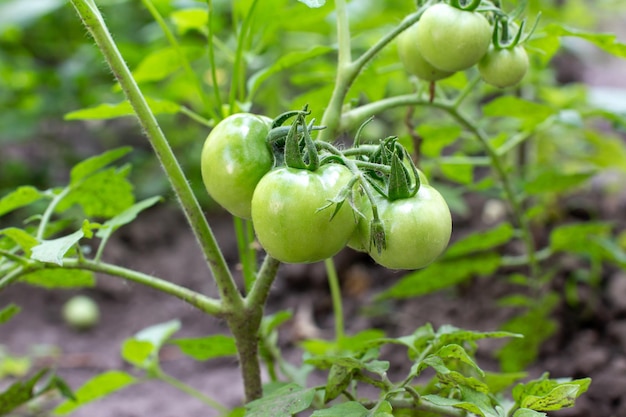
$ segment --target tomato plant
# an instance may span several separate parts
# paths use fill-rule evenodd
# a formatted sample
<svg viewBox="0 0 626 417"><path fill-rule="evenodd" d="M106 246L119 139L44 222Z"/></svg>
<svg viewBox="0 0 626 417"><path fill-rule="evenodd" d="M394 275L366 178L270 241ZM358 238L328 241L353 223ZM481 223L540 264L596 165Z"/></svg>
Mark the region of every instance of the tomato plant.
<svg viewBox="0 0 626 417"><path fill-rule="evenodd" d="M488 49L492 38L492 29L486 18L481 14L473 11L463 10L444 3L437 3L426 10L420 20L416 31L418 48L425 59L435 67L443 71L453 72L467 69L479 62Z"/></svg>
<svg viewBox="0 0 626 417"><path fill-rule="evenodd" d="M331 207L323 209L350 181L352 173L345 167L338 164L325 164L314 171L285 167L274 170L262 178L254 193L252 201L252 218L257 236L264 249L273 257L283 262L292 263L307 263L319 261L333 256L346 245L356 226L356 219L350 207L346 203L335 214Z"/></svg>
<svg viewBox="0 0 626 417"><path fill-rule="evenodd" d="M250 218L252 195L257 184L260 180L271 168L273 164L272 154L266 142L266 137L270 129L271 119L261 116L245 113L239 113L230 116L218 123L205 140L201 155L201 169L203 181L209 195L219 204L232 214L244 218Z"/></svg>

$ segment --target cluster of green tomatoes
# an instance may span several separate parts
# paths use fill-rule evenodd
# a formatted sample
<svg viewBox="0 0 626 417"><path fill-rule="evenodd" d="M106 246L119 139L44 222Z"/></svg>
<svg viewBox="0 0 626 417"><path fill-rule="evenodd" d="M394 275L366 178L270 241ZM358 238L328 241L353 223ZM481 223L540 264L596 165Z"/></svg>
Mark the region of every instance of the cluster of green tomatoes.
<svg viewBox="0 0 626 417"><path fill-rule="evenodd" d="M312 139L312 133L321 128L306 122L307 110L286 113L274 119L247 113L233 114L217 124L205 141L201 156L202 177L209 196L233 215L252 220L257 240L269 255L284 263L312 263L331 257L347 246L366 252L379 264L392 269L420 269L435 260L447 246L451 233L451 215L445 200L416 167L396 137L388 137L375 144L360 144L358 132L351 148L340 149L329 143ZM288 119L294 119L290 125L283 125Z"/></svg>
<svg viewBox="0 0 626 417"><path fill-rule="evenodd" d="M424 80L432 82L446 78L458 71L463 71L476 65L483 80L490 85L502 88L514 86L522 80L529 67L529 60L522 43L527 37L522 37L524 23L518 27L501 9L484 0L473 0L462 6L459 0L451 0L450 3L436 3L427 8L417 22L398 36L398 53L406 71Z"/></svg>

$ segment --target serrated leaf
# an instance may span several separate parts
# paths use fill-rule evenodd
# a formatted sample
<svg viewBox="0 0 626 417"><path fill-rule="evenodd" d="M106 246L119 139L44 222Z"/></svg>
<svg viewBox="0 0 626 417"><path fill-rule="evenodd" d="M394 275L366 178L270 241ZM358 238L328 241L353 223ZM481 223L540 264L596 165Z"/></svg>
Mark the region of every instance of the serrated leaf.
<svg viewBox="0 0 626 417"><path fill-rule="evenodd" d="M485 231L473 233L466 237L459 240L449 247L445 254L445 258L452 258L489 250L494 249L510 241L513 237L515 232L513 226L507 222L503 222L495 227Z"/></svg>
<svg viewBox="0 0 626 417"><path fill-rule="evenodd" d="M57 207L58 212L62 212L77 204L82 208L86 216L108 218L114 217L134 204L133 187L127 179L129 172L127 168L118 169L110 168L98 172L86 178L70 191L66 197L62 200Z"/></svg>
<svg viewBox="0 0 626 417"><path fill-rule="evenodd" d="M435 353L426 358L425 362L427 362L428 358L432 358L437 357L442 359L445 361L454 360L459 361L467 365L479 374L479 375L484 376L484 372L469 355L461 345L455 344L448 344L441 348Z"/></svg>
<svg viewBox="0 0 626 417"><path fill-rule="evenodd" d="M123 117L134 116L135 112L128 101L124 101L119 103L111 104L104 103L93 107L76 110L66 114L64 117L65 120L105 120ZM147 103L153 114L157 115L162 114L176 114L180 112L183 106L171 101L146 97Z"/></svg>
<svg viewBox="0 0 626 417"><path fill-rule="evenodd" d="M365 417L369 415L369 410L362 405L358 402L354 401L347 402L336 404L329 408L325 409L317 410L311 414L311 417L336 417L340 416L345 417Z"/></svg>
<svg viewBox="0 0 626 417"><path fill-rule="evenodd" d="M204 361L215 358L236 355L237 351L234 339L231 337L223 335L214 335L212 336L193 338L188 338L171 340L169 343L177 345L184 354L200 361Z"/></svg>
<svg viewBox="0 0 626 417"><path fill-rule="evenodd" d="M0 217L16 209L27 206L45 196L44 194L37 189L31 186L21 186L0 199Z"/></svg>
<svg viewBox="0 0 626 417"><path fill-rule="evenodd" d="M134 221L139 213L162 200L161 196L155 196L134 204L119 214L102 224L96 234L97 237L103 239L107 238L118 229L122 226Z"/></svg>
<svg viewBox="0 0 626 417"><path fill-rule="evenodd" d="M70 184L75 185L80 181L90 175L118 160L130 152L133 149L130 147L123 147L107 151L98 155L91 157L80 162L73 167L70 173Z"/></svg>
<svg viewBox="0 0 626 417"><path fill-rule="evenodd" d="M436 395L425 395L422 397L424 400L436 405L446 407L452 407L470 412L483 417L503 417L503 414L499 413L494 407L490 398L487 394L474 391L465 387L460 387L462 399L458 399L443 397Z"/></svg>
<svg viewBox="0 0 626 417"><path fill-rule="evenodd" d="M22 229L14 228L7 228L0 231L0 235L6 236L16 243L23 251L26 257L30 257L32 252L31 249L35 246L39 244L39 241L33 236L27 232Z"/></svg>
<svg viewBox="0 0 626 417"><path fill-rule="evenodd" d="M246 404L247 413L245 417L289 417L308 408L311 404L315 395L315 389L311 388L304 388L294 384L288 384L274 391L270 394Z"/></svg>
<svg viewBox="0 0 626 417"><path fill-rule="evenodd" d="M523 126L526 127L537 125L555 113L555 110L545 104L541 104L510 95L505 95L495 99L484 106L483 109L485 116L498 117L510 117L519 119Z"/></svg>
<svg viewBox="0 0 626 417"><path fill-rule="evenodd" d="M32 252L31 259L42 262L50 263L54 263L61 266L63 265L63 259L66 253L84 237L84 233L82 229L69 235L51 240L45 240L36 246L32 247Z"/></svg>
<svg viewBox="0 0 626 417"><path fill-rule="evenodd" d="M104 397L112 393L130 385L136 382L136 378L126 372L120 371L109 371L96 376L89 380L74 393L77 401L66 401L58 406L53 413L57 415L63 415L68 414L86 404Z"/></svg>
<svg viewBox="0 0 626 417"><path fill-rule="evenodd" d="M573 406L577 398L587 390L591 382L590 378L574 380L561 380L549 379L546 373L541 378L527 383L517 385L513 390L513 397L521 408L526 408L538 411L553 411Z"/></svg>
<svg viewBox="0 0 626 417"><path fill-rule="evenodd" d="M13 317L18 314L21 310L21 307L18 306L12 303L6 307L5 307L1 310L0 311L0 324L6 323L8 321Z"/></svg>
<svg viewBox="0 0 626 417"><path fill-rule="evenodd" d="M58 288L74 288L93 287L95 284L95 278L92 272L83 270L63 269L41 269L25 274L20 278L20 282L24 282L28 284L51 289Z"/></svg>
<svg viewBox="0 0 626 417"><path fill-rule="evenodd" d="M300 2L306 5L311 8L319 8L325 5L326 1L327 0L297 0Z"/></svg>
<svg viewBox="0 0 626 417"><path fill-rule="evenodd" d="M379 295L378 299L393 298L409 298L427 294L459 284L475 276L487 276L493 274L501 264L501 257L494 253L488 253L482 256L473 258L462 258L439 261L422 270L405 275L403 278L390 288Z"/></svg>
<svg viewBox="0 0 626 417"><path fill-rule="evenodd" d="M322 46L318 45L306 51L297 51L288 53L282 56L270 66L253 74L248 80L247 86L248 88L250 97L254 96L264 82L273 75L302 63L334 51L334 48L327 46Z"/></svg>
<svg viewBox="0 0 626 417"><path fill-rule="evenodd" d="M513 417L547 417L547 414L545 413L532 410L525 408L521 408L523 409L518 409L513 415Z"/></svg>

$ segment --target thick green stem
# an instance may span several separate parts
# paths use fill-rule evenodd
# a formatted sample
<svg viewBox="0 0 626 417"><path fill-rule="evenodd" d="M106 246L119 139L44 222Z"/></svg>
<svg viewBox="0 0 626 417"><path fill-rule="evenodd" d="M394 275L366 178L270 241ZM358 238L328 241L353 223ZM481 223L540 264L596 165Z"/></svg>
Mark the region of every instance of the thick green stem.
<svg viewBox="0 0 626 417"><path fill-rule="evenodd" d="M137 116L181 204L188 221L191 226L203 252L205 258L216 280L224 304L224 308L234 310L242 307L243 301L211 229L193 192L169 144L158 123L131 74L108 30L97 8L93 2L88 0L71 0L77 12L94 39L127 97Z"/></svg>
<svg viewBox="0 0 626 417"><path fill-rule="evenodd" d="M45 231L48 224L53 213L60 201L68 195L71 190L70 186L65 187L60 193L55 195L42 216L37 232L36 238L40 241L44 240L45 235Z"/></svg>
<svg viewBox="0 0 626 417"><path fill-rule="evenodd" d="M157 277L115 265L102 262L97 262L86 259L69 259L65 258L62 265L50 263L33 262L12 271L3 278L0 282L0 289L4 288L8 285L15 282L25 275L39 270L52 269L73 269L90 271L114 276L150 287L169 294L182 300L208 314L215 316L222 316L223 312L221 303L217 300L208 297L189 289Z"/></svg>

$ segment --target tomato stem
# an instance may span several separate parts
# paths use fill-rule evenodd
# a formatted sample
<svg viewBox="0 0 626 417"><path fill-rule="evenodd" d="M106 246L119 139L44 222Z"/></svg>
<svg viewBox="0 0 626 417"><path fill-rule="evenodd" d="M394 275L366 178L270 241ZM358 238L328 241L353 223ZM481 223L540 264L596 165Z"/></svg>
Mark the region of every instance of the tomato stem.
<svg viewBox="0 0 626 417"><path fill-rule="evenodd" d="M336 341L342 340L345 336L344 318L342 302L341 290L335 265L332 258L329 258L324 261L330 290L333 307L335 331L335 337Z"/></svg>

